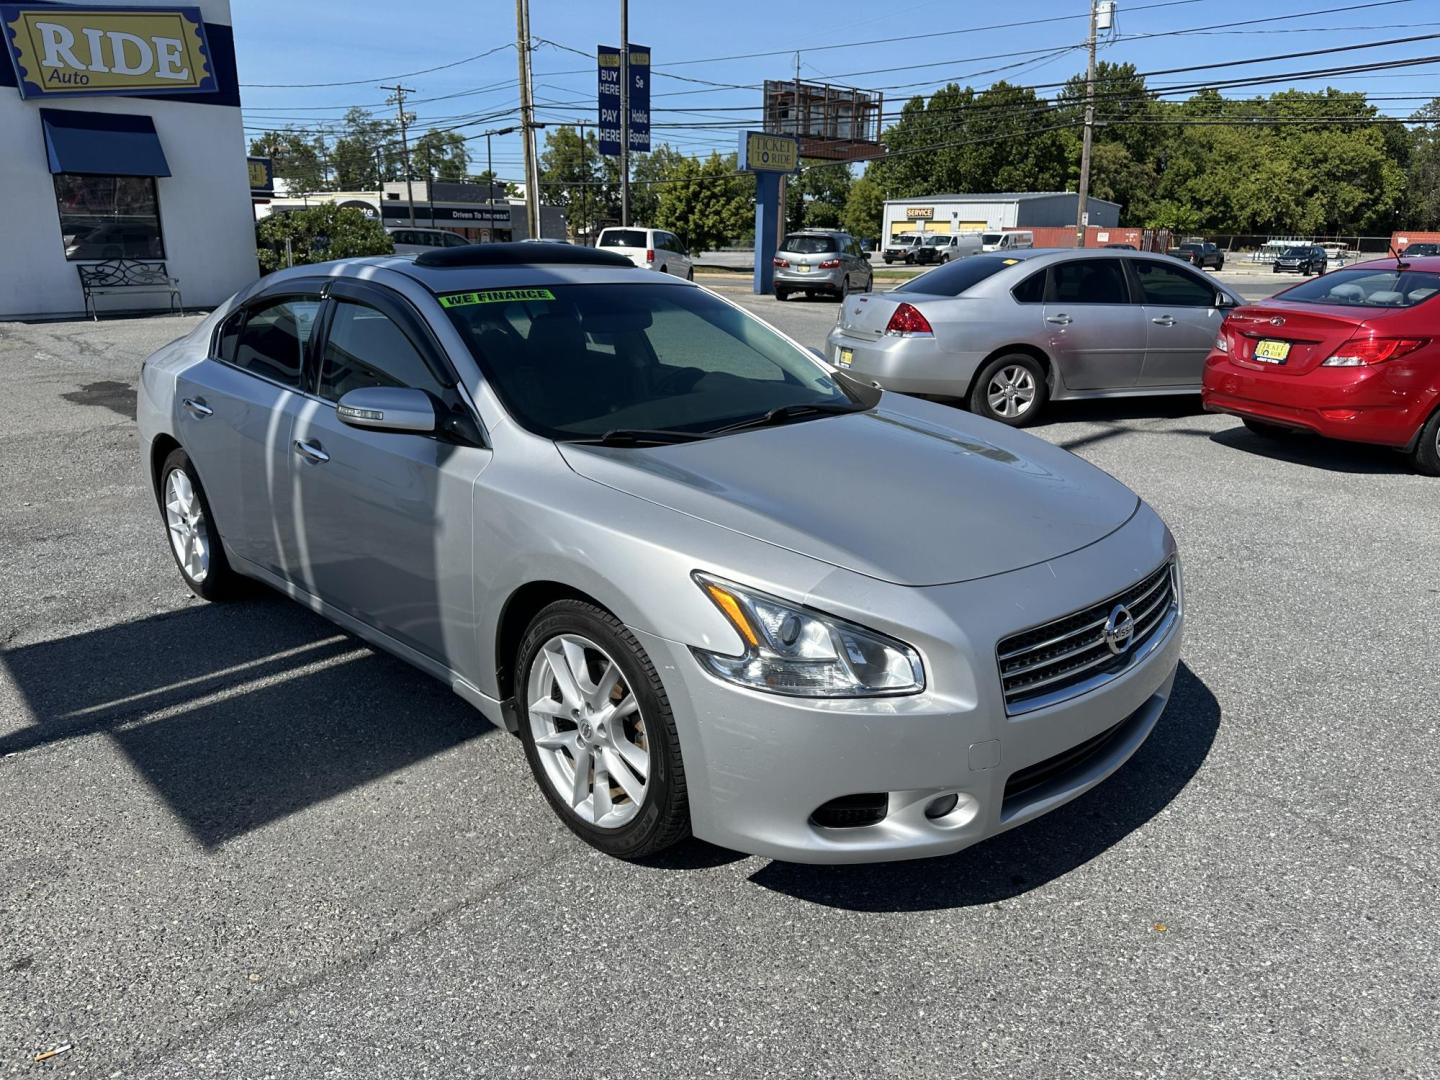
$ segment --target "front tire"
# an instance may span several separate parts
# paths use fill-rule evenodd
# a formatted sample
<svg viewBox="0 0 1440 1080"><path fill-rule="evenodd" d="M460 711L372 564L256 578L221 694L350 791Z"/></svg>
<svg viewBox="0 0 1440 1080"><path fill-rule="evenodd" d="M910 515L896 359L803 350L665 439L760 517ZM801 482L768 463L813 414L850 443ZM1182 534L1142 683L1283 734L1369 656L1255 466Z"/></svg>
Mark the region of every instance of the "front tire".
<svg viewBox="0 0 1440 1080"><path fill-rule="evenodd" d="M515 673L522 743L533 774L555 813L576 835L603 852L623 859L643 858L671 846L690 833L688 797L678 735L665 690L648 655L628 628L607 611L580 600L560 600L546 607L532 621L518 651Z"/></svg>
<svg viewBox="0 0 1440 1080"><path fill-rule="evenodd" d="M970 411L1013 427L1023 426L1034 421L1042 410L1049 395L1043 368L1035 358L1026 354L1014 353L995 358L981 369L971 389L968 402Z"/></svg>
<svg viewBox="0 0 1440 1080"><path fill-rule="evenodd" d="M1430 476L1440 476L1440 410L1437 410L1422 428L1415 450L1412 456L1415 467L1420 473Z"/></svg>
<svg viewBox="0 0 1440 1080"><path fill-rule="evenodd" d="M214 602L232 599L240 593L244 581L229 565L204 489L191 461L183 449L176 448L165 458L159 473L159 507L167 532L171 554L187 586L197 597Z"/></svg>

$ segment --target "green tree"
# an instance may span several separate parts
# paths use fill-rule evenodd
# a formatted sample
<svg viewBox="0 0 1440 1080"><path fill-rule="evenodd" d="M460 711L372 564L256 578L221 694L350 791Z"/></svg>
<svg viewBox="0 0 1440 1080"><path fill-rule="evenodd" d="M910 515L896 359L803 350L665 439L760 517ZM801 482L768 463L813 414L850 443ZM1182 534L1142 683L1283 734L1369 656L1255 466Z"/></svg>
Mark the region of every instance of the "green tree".
<svg viewBox="0 0 1440 1080"><path fill-rule="evenodd" d="M788 177L786 183L786 223L792 227L834 228L838 225L852 181L848 164L828 164L809 162L798 175Z"/></svg>
<svg viewBox="0 0 1440 1080"><path fill-rule="evenodd" d="M684 159L684 154L667 144L660 144L647 154L638 155L632 158L631 209L631 220L637 224L650 225L656 221L662 191L667 181L678 174L679 165Z"/></svg>
<svg viewBox="0 0 1440 1080"><path fill-rule="evenodd" d="M851 184L842 217L842 224L847 231L858 238L879 238L882 227L884 194L879 185L869 174L869 170Z"/></svg>
<svg viewBox="0 0 1440 1080"><path fill-rule="evenodd" d="M292 131L267 131L251 140L249 154L272 158L274 175L287 181L290 190L296 192L311 192L325 189L327 185L325 175L323 137Z"/></svg>
<svg viewBox="0 0 1440 1080"><path fill-rule="evenodd" d="M1409 194L1405 227L1430 230L1440 229L1440 98L1435 98L1410 118L1421 122L1411 132L1412 143L1407 174L1407 187Z"/></svg>
<svg viewBox="0 0 1440 1080"><path fill-rule="evenodd" d="M662 186L655 224L677 234L688 243L694 254L713 249L726 241L740 238L753 228L754 203L752 178L736 174L736 154L724 156L714 152L705 161L688 157L678 162L671 182Z"/></svg>
<svg viewBox="0 0 1440 1080"><path fill-rule="evenodd" d="M384 181L403 179L403 161L398 126L394 120L377 118L359 107L348 110L342 122L342 130L331 155L338 190L360 191L378 189Z"/></svg>
<svg viewBox="0 0 1440 1080"><path fill-rule="evenodd" d="M470 161L468 142L459 132L430 129L420 136L411 147L411 168L418 176L445 181L459 181L465 179Z"/></svg>
<svg viewBox="0 0 1440 1080"><path fill-rule="evenodd" d="M618 162L599 155L597 135L593 132L583 134L574 127L562 126L547 130L545 146L540 156L540 189L543 201L563 208L571 228L576 233L591 234L604 222L619 219Z"/></svg>
<svg viewBox="0 0 1440 1080"><path fill-rule="evenodd" d="M380 222L366 217L362 211L326 203L300 210L272 213L256 225L257 250L261 271L267 273L287 266L286 241L290 243L290 255L295 265L315 263L335 259L393 253L393 243Z"/></svg>

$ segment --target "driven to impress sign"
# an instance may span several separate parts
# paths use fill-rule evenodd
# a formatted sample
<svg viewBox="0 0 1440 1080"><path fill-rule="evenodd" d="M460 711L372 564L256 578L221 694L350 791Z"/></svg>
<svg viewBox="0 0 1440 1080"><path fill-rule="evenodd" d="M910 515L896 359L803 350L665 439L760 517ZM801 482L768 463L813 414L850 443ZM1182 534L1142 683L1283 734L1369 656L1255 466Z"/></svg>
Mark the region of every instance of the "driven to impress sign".
<svg viewBox="0 0 1440 1080"><path fill-rule="evenodd" d="M599 117L599 152L606 156L619 156L621 141L621 97L620 93L621 65L620 49L614 47L597 46ZM651 148L650 133L650 49L631 43L630 48L630 88L629 99L630 121L629 142L631 152L649 152Z"/></svg>
<svg viewBox="0 0 1440 1080"><path fill-rule="evenodd" d="M154 9L120 8L86 8L52 5L0 4L0 23L23 98L56 95L125 95L211 93L218 89L199 8L190 7Z"/></svg>

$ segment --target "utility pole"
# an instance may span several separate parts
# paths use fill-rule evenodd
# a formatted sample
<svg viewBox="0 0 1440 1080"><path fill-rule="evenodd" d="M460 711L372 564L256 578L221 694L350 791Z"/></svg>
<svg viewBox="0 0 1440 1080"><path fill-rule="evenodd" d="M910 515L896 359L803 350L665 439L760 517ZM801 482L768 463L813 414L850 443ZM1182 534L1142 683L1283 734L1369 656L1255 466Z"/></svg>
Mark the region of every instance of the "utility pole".
<svg viewBox="0 0 1440 1080"><path fill-rule="evenodd" d="M1076 248L1085 247L1090 177L1091 154L1094 120L1097 32L1097 18L1101 0L1091 0L1088 40L1088 61L1086 81L1086 98L1076 220Z"/></svg>
<svg viewBox="0 0 1440 1080"><path fill-rule="evenodd" d="M630 180L629 157L630 127L630 78L628 24L628 0L620 0L620 101L621 121L619 162L621 194L621 225L630 226Z"/></svg>
<svg viewBox="0 0 1440 1080"><path fill-rule="evenodd" d="M398 84L394 86L381 86L380 89L393 91L393 100L397 103L398 118L402 139L402 157L405 173L407 200L409 208L409 224L413 227L415 223L412 177L408 144L408 120L404 107L404 97L406 93L414 93L413 89Z"/></svg>
<svg viewBox="0 0 1440 1080"><path fill-rule="evenodd" d="M517 0L517 48L519 63L522 144L525 168L527 229L531 238L539 238L541 234L538 165L535 148L534 133L535 128L530 50L529 0Z"/></svg>

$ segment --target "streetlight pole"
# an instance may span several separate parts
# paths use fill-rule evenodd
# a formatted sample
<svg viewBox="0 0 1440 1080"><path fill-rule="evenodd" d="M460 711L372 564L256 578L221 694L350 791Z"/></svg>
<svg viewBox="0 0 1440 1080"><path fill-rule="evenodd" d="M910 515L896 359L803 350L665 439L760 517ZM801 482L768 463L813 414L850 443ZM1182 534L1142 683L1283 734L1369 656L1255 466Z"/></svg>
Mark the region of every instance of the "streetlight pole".
<svg viewBox="0 0 1440 1080"><path fill-rule="evenodd" d="M1088 218L1088 205L1094 116L1097 37L1097 19L1100 0L1091 0L1088 40L1088 61L1086 81L1086 98L1076 218L1076 248L1084 248Z"/></svg>
<svg viewBox="0 0 1440 1080"><path fill-rule="evenodd" d="M621 121L619 162L621 194L621 224L627 227L630 223L630 176L629 163L630 117L629 101L630 95L630 74L628 28L628 0L620 0L620 56L621 62L620 101Z"/></svg>

